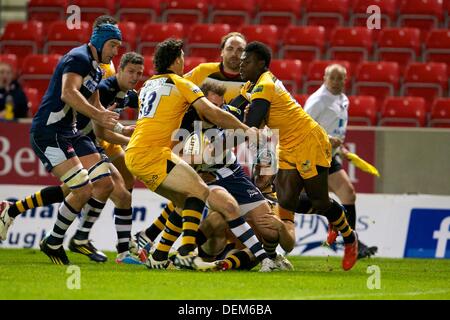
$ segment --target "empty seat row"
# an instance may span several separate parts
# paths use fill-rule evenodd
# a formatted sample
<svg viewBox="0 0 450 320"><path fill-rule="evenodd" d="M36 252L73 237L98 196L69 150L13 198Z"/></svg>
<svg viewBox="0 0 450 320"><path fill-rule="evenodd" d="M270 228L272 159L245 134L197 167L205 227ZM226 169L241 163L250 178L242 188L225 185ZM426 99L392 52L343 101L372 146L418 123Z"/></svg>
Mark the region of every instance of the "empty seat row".
<svg viewBox="0 0 450 320"><path fill-rule="evenodd" d="M446 64L440 63L410 63L407 67L405 73L401 73L399 65L395 62L383 61L379 62L365 61L360 64L354 70L348 61L338 60L321 60L313 61L306 67L301 60L289 59L282 60L273 58L270 69L285 85L288 90L293 93L304 92L311 95L323 82L324 69L332 63L339 63L347 69L346 93L356 95L371 95L377 99L377 103L381 105L387 96L405 95L418 96L425 98L427 111L429 111L434 98L449 96L448 68ZM25 59L19 74L22 80L43 83L40 85L32 85L41 91L46 90L46 82L50 77L61 55L53 54L51 55L29 55ZM200 63L210 61L203 57L186 56L185 67L185 73ZM154 73L152 56L145 56L145 67L144 72L146 77ZM13 54L0 55L0 61L5 61L17 68L17 59ZM119 65L120 55L114 58L115 65Z"/></svg>
<svg viewBox="0 0 450 320"><path fill-rule="evenodd" d="M320 26L311 26L305 27L289 26L281 36L275 25L246 25L233 29L227 24L195 24L187 32L180 23L156 24L147 24L140 26L133 22L120 22L119 26L123 32L123 44L120 53L131 50L135 50L144 55L152 55L157 43L169 37L186 38L186 53L192 56L202 56L211 61L219 59L219 44L223 36L231 31L240 31L251 41L262 41L272 48L274 58L291 59L301 59L304 64L313 60L330 59L350 61L354 66L364 60L381 60L399 62L401 73L410 61L432 61L450 64L450 30L434 29L428 33L425 43L421 44L419 28L383 28L375 39L370 29L362 27L347 28L339 27L333 31L330 41L325 41L325 28ZM63 54L73 47L87 42L91 33L90 23L82 22L79 29L70 30L63 21L51 23L44 33L42 22L32 21L27 23L19 22L9 22L0 40L0 53L15 53L21 59L29 53L50 53Z"/></svg>
<svg viewBox="0 0 450 320"><path fill-rule="evenodd" d="M28 19L47 20L63 19L65 15L65 8L69 5L76 5L80 7L83 20L92 21L100 14L116 15L118 19L144 23L149 21L156 22L179 22L184 24L201 23L227 23L238 25L253 23L258 24L275 24L282 27L288 24L301 24L322 25L328 28L338 25L366 25L368 20L367 7L375 5L380 9L382 26L413 26L425 29L448 25L448 2L440 0L323 0L319 1L309 0L280 0L274 1L252 0L162 0L42 0L30 0L28 4Z"/></svg>
<svg viewBox="0 0 450 320"><path fill-rule="evenodd" d="M405 96L399 97L388 97L380 107L377 103L376 98L372 96L361 95L357 96L349 96L349 125L360 126L384 126L407 127L443 127L450 128L450 98L439 98L434 101L430 112L426 112L425 100L420 97ZM296 100L303 106L308 98L309 94L295 95Z"/></svg>

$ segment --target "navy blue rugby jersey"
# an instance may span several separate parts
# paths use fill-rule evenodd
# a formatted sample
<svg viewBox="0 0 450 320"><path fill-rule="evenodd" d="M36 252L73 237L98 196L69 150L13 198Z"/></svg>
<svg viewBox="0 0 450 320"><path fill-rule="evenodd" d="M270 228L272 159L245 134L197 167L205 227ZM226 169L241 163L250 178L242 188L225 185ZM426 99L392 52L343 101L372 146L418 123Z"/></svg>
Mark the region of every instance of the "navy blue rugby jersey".
<svg viewBox="0 0 450 320"><path fill-rule="evenodd" d="M76 112L72 107L61 100L62 86L62 78L64 74L70 72L78 74L83 77L83 82L79 92L88 100L97 89L102 77L102 72L98 64L93 57L91 52L87 44L73 49L61 58L50 81L49 86L41 102L39 109L32 121L31 132L42 130L70 134L76 132Z"/></svg>
<svg viewBox="0 0 450 320"><path fill-rule="evenodd" d="M100 96L100 101L102 105L106 108L113 104L113 103L117 103L116 108L113 110L119 113L126 107L134 108L138 109L138 98L136 90L130 90L126 92L122 91L121 90L118 84L116 76L113 76L108 78L101 81L98 87L99 92ZM77 117L77 128L84 134L88 136L92 139L95 140L95 135L93 131L91 119L84 115L78 112Z"/></svg>

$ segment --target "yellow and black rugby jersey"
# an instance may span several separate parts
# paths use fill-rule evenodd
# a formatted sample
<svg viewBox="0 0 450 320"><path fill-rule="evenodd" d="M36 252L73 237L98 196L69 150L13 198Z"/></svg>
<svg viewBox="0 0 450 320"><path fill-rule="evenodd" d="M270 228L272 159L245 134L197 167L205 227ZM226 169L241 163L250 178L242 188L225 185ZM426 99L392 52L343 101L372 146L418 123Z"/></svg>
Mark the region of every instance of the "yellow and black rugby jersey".
<svg viewBox="0 0 450 320"><path fill-rule="evenodd" d="M172 133L179 128L183 117L190 105L200 98L204 96L198 86L187 80L173 73L167 73L153 76L145 82L139 93L139 113L135 131L132 136L127 148L156 146L163 147L170 147Z"/></svg>
<svg viewBox="0 0 450 320"><path fill-rule="evenodd" d="M285 88L281 81L276 78L269 70L262 74L254 85L248 81L241 90L241 95L247 98L251 102L257 99L264 99L270 103L270 107L265 120L267 125L270 129L279 129L279 147L283 149L292 149L308 135L312 129L318 125L301 107Z"/></svg>
<svg viewBox="0 0 450 320"><path fill-rule="evenodd" d="M113 61L111 61L110 64L101 64L99 65L102 70L103 75L102 78L102 79L106 79L115 75L116 73L115 67Z"/></svg>
<svg viewBox="0 0 450 320"><path fill-rule="evenodd" d="M188 73L182 77L189 80L200 87L205 81L209 81L213 82L217 81L226 87L226 91L224 97L225 103L229 103L232 99L238 96L242 87L246 83L242 79L239 74L235 76L230 76L226 74L223 70L222 63L218 62L213 63L202 63Z"/></svg>

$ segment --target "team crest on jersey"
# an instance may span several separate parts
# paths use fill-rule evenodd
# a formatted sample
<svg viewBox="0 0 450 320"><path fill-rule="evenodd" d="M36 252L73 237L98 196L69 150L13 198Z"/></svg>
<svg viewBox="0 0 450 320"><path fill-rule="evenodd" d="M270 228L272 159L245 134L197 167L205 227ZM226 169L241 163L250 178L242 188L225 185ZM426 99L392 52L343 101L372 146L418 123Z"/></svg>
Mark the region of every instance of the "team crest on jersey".
<svg viewBox="0 0 450 320"><path fill-rule="evenodd" d="M263 85L259 85L255 87L252 91L252 93L262 92L263 90Z"/></svg>
<svg viewBox="0 0 450 320"><path fill-rule="evenodd" d="M258 192L256 190L252 189L248 189L246 190L250 197L252 198L253 196L257 196L258 194Z"/></svg>
<svg viewBox="0 0 450 320"><path fill-rule="evenodd" d="M202 92L201 91L201 89L197 86L193 86L192 88L192 92L197 94L198 93Z"/></svg>
<svg viewBox="0 0 450 320"><path fill-rule="evenodd" d="M301 170L303 173L307 172L311 170L311 164L310 160L306 160L305 162L301 163Z"/></svg>

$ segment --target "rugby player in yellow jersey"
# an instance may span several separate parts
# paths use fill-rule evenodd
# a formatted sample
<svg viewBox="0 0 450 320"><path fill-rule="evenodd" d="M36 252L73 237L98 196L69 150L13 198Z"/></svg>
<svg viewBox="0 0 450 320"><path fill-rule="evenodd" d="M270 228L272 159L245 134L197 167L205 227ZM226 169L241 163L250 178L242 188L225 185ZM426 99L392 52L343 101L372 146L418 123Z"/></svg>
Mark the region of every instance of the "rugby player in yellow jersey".
<svg viewBox="0 0 450 320"><path fill-rule="evenodd" d="M125 159L127 168L151 190L172 201L177 207L181 208L183 222L182 227L183 233L178 253L174 259L174 265L181 268L198 269L213 269L216 265L203 262L201 258L194 256L193 252L196 246L196 237L202 213L209 195L209 189L192 167L171 151L172 136L180 126L183 117L190 105L196 110L200 117L223 128L254 132L232 115L215 106L205 98L201 90L194 83L182 78L184 62L183 44L182 40L168 39L158 45L154 57L155 69L158 73L146 81L140 91L140 106L139 115L135 130L127 147ZM214 197L209 202L210 206L214 208L221 207Z"/></svg>
<svg viewBox="0 0 450 320"><path fill-rule="evenodd" d="M241 77L239 71L240 57L247 43L244 35L237 32L231 32L223 37L220 43L222 62L206 63L200 64L191 71L183 76L198 86L202 86L206 83L223 86L225 89L225 93L220 99L227 104L231 102L235 106L239 108L238 112L243 114L244 108L247 104L247 100L240 98L240 91L245 82ZM164 229L168 217L174 209L173 203L168 203L161 213L148 228L135 234L136 241L139 251L146 250L152 246L153 242ZM253 208L246 215L246 219L253 224L253 229L259 229L258 233L264 235L264 248L271 258L275 258L277 242L275 238L276 234L268 228L260 228L260 225L253 222L257 216L272 213L268 204L265 202ZM145 251L144 257L148 256Z"/></svg>
<svg viewBox="0 0 450 320"><path fill-rule="evenodd" d="M328 190L328 170L331 160L331 145L325 131L306 113L285 88L282 83L269 70L271 55L269 48L261 42L251 42L246 47L241 57L240 70L242 78L248 81L243 88L241 94L248 99L250 106L245 122L249 126L259 128L264 122L269 128L279 130L278 161L279 170L275 181L279 206L279 212L281 219L287 218L293 220L294 213L298 203L300 193L304 187L312 203L314 213L326 216L331 224L335 226L341 233L344 239L345 247L342 263L343 270L350 270L357 261L358 249L357 235L348 224L343 210L339 204L329 197Z"/></svg>

